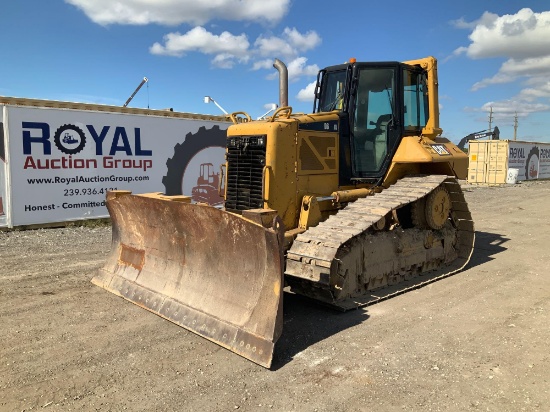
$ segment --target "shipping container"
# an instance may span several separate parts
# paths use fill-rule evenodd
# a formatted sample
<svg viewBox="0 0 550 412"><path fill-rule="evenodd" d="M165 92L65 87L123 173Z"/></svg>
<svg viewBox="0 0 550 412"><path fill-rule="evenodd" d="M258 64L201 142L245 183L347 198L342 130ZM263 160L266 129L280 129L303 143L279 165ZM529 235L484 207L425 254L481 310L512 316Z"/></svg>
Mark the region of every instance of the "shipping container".
<svg viewBox="0 0 550 412"><path fill-rule="evenodd" d="M475 140L469 142L469 157L468 182L475 184L498 185L520 181L550 178L550 143L503 140Z"/></svg>

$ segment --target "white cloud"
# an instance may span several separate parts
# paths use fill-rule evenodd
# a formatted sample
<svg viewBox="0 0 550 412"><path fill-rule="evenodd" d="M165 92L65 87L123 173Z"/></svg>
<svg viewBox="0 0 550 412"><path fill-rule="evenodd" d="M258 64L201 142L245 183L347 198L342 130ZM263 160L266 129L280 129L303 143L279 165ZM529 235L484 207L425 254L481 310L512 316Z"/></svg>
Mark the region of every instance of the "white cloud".
<svg viewBox="0 0 550 412"><path fill-rule="evenodd" d="M524 8L513 15L505 15L501 16L491 15L491 18L480 21L469 36L471 43L467 48L467 55L472 58L507 57L515 59L520 59L544 56L548 55L550 51L550 11L537 13L528 8Z"/></svg>
<svg viewBox="0 0 550 412"><path fill-rule="evenodd" d="M313 102L314 98L314 93L316 84L316 80L305 87L305 88L300 90L297 95L296 97L299 101L308 102Z"/></svg>
<svg viewBox="0 0 550 412"><path fill-rule="evenodd" d="M483 113L483 117L478 119L478 120L482 121L488 118L489 112L492 112L491 116L494 121L501 122L510 122L516 115L521 118L524 118L533 113L550 111L550 105L542 103L530 103L515 96L514 98L488 102L481 106L481 108L469 107L464 108L464 111L474 113Z"/></svg>
<svg viewBox="0 0 550 412"><path fill-rule="evenodd" d="M184 34L177 32L170 33L164 36L163 43L156 42L149 49L152 54L180 57L190 52L198 52L209 55L213 55L212 64L217 67L226 69L233 68L236 63L247 63L252 61L252 70L273 69L274 58L285 58L288 70L289 80L295 80L304 76L315 76L319 70L318 65L307 65L307 57L298 57L298 53L302 52L317 46L321 41L318 34L310 31L303 35L295 29L286 28L281 37L272 36L267 38L260 35L251 48L246 34L234 35L226 31L218 35L211 33L199 25ZM273 79L277 78L277 73L273 73L267 77ZM256 57L262 58L255 61Z"/></svg>
<svg viewBox="0 0 550 412"><path fill-rule="evenodd" d="M519 116L526 116L531 113L545 111L550 111L550 106L544 101L539 100L550 98L550 84L547 80L550 76L550 11L536 13L528 8L523 8L516 13L500 16L486 11L479 20L471 23L465 22L462 18L451 23L456 27L471 29L469 45L457 48L452 54L456 56L464 54L473 59L479 59L501 57L506 59L497 72L493 76L485 78L475 83L472 87L472 91L476 91L486 87L521 81L526 87L515 96L498 102L489 102L480 109L487 112L491 106L496 116L507 116L517 112Z"/></svg>
<svg viewBox="0 0 550 412"><path fill-rule="evenodd" d="M467 52L467 47L459 47L452 52L452 54L448 56L441 60L442 63L445 63L454 58L464 54Z"/></svg>
<svg viewBox="0 0 550 412"><path fill-rule="evenodd" d="M290 82L295 81L302 77L306 76L307 77L316 76L320 68L316 65L306 65L307 58L303 57L299 57L286 64L288 72L288 78ZM272 80L278 78L278 73L274 72L267 76L267 79Z"/></svg>
<svg viewBox="0 0 550 412"><path fill-rule="evenodd" d="M267 69L273 68L274 60L270 59L265 59L263 60L257 61L253 63L253 65L252 70Z"/></svg>
<svg viewBox="0 0 550 412"><path fill-rule="evenodd" d="M456 55L466 53L468 57L476 59L494 57L506 57L518 60L528 58L547 56L550 50L550 11L536 13L527 7L512 15L506 15L500 16L487 12L477 21L470 23L465 22L461 19L454 22L455 27L472 29L469 38L471 42L467 47L463 46L456 49L452 54Z"/></svg>
<svg viewBox="0 0 550 412"><path fill-rule="evenodd" d="M283 35L286 40L298 51L303 52L314 48L321 44L321 39L319 35L314 31L309 31L304 34L299 33L295 28L290 29L288 27L284 29Z"/></svg>
<svg viewBox="0 0 550 412"><path fill-rule="evenodd" d="M472 91L476 91L482 88L486 87L490 85L501 84L509 83L516 79L515 77L499 72L492 77L484 79L474 84L471 89Z"/></svg>
<svg viewBox="0 0 550 412"><path fill-rule="evenodd" d="M463 17L459 18L459 19L451 21L450 24L456 28L463 29L474 29L477 23L475 22L469 22L465 21Z"/></svg>
<svg viewBox="0 0 550 412"><path fill-rule="evenodd" d="M501 73L508 74L512 76L537 76L542 75L547 76L550 72L550 41L549 44L548 56L529 58L521 60L510 59L503 64L500 70Z"/></svg>
<svg viewBox="0 0 550 412"><path fill-rule="evenodd" d="M525 77L529 78L531 82L539 82L539 78L550 76L550 50L549 55L542 57L529 58L521 60L510 59L503 63L499 70L499 72L492 77L484 79L481 81L476 83L472 86L472 90L478 90L489 85L496 84L510 83L521 77Z"/></svg>
<svg viewBox="0 0 550 412"><path fill-rule="evenodd" d="M287 59L296 56L297 52L295 48L290 44L282 38L273 36L266 38L261 36L255 41L254 45L256 49L261 56L267 56L278 55L282 57L280 58Z"/></svg>
<svg viewBox="0 0 550 412"><path fill-rule="evenodd" d="M534 101L540 98L550 98L550 81L541 80L536 86L538 87L529 87L524 89L520 92L518 97L523 100L530 102Z"/></svg>
<svg viewBox="0 0 550 412"><path fill-rule="evenodd" d="M495 14L486 11L480 18L472 22L466 22L463 17L456 20L449 22L455 27L461 29L474 29L478 26L492 27L499 16Z"/></svg>
<svg viewBox="0 0 550 412"><path fill-rule="evenodd" d="M212 0L206 1L186 0L66 0L66 2L75 6L80 9L94 22L101 25L119 24L138 25L156 24L167 25L178 25L184 23L196 25L202 25L209 21L216 19L235 21L260 21L270 23L278 23L290 8L290 0Z"/></svg>
<svg viewBox="0 0 550 412"><path fill-rule="evenodd" d="M309 31L304 34L300 33L294 28L290 28L286 27L280 36L271 36L267 37L261 36L256 40L255 45L260 55L265 56L277 56L289 60L295 58L301 53L313 49L321 44L321 37L314 31Z"/></svg>
<svg viewBox="0 0 550 412"><path fill-rule="evenodd" d="M287 65L289 80L295 80L303 76L316 76L320 68L315 64L311 65L305 65L308 59L304 57L298 57L292 61Z"/></svg>
<svg viewBox="0 0 550 412"><path fill-rule="evenodd" d="M506 100L485 103L480 110L489 113L492 107L493 117L495 120L502 119L508 119L513 118L516 113L520 117L525 117L532 113L550 111L550 105L539 103L528 103L515 99L508 99Z"/></svg>
<svg viewBox="0 0 550 412"><path fill-rule="evenodd" d="M214 66L224 69L230 69L234 67L235 63L235 56L232 55L228 53L223 53L216 55L211 61Z"/></svg>
<svg viewBox="0 0 550 412"><path fill-rule="evenodd" d="M198 26L184 34L176 32L168 34L164 36L164 45L157 42L150 47L151 54L175 56L180 57L189 52L196 51L209 55L214 55L213 64L222 68L232 68L236 59L242 62L248 62L249 44L246 34L237 35L237 36L225 31L219 35L215 35L209 32L205 28Z"/></svg>
<svg viewBox="0 0 550 412"><path fill-rule="evenodd" d="M320 36L314 31L309 31L303 34L295 28L286 27L280 36L259 36L254 44L256 53L263 57L271 57L257 62L253 66L253 70L264 69L271 69L274 58L281 58L287 65L289 80L294 81L303 76L316 76L320 68L316 65L307 65L307 58L299 55L302 53L315 48L320 45L322 41ZM272 79L278 78L276 73L272 73L266 77Z"/></svg>

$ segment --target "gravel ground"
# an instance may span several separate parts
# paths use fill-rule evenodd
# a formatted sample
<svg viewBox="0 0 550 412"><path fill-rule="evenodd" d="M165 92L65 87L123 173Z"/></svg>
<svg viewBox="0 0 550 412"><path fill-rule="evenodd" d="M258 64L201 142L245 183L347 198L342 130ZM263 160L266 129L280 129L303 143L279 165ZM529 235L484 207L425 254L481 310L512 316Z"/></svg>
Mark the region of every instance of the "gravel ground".
<svg viewBox="0 0 550 412"><path fill-rule="evenodd" d="M110 227L100 226L0 232L0 411L50 410L55 411L133 410L277 411L467 411L550 411L550 338L549 219L550 181L538 181L502 187L464 187L477 229L475 252L467 269L456 275L367 308L345 313L334 312L293 295L284 296L284 332L276 347L273 370L264 369L91 284L90 280L103 262L110 247Z"/></svg>

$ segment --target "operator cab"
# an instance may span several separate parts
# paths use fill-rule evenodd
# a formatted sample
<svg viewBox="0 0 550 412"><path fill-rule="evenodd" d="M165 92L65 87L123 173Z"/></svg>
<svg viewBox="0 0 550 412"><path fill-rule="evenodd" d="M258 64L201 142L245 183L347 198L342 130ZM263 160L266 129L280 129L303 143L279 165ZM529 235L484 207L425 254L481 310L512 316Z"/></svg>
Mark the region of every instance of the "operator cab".
<svg viewBox="0 0 550 412"><path fill-rule="evenodd" d="M313 113L338 111L340 118L340 185L344 185L362 182L376 182L382 179L403 136L420 136L428 121L428 112L427 74L422 68L397 62L367 63L359 63L353 62L327 68L319 72L315 94Z"/></svg>

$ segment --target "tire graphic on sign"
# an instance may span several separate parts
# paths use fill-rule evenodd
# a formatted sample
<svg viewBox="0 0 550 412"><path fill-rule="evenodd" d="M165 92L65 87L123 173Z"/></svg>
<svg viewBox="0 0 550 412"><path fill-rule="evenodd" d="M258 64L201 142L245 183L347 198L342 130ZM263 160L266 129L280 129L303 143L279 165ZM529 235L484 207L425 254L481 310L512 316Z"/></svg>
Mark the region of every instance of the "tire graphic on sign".
<svg viewBox="0 0 550 412"><path fill-rule="evenodd" d="M223 198L218 195L218 187L220 176L220 166L224 161L226 141L226 130L221 130L217 125L208 130L203 126L194 134L188 132L183 143L178 143L174 148L174 155L166 161L167 173L162 180L166 195L191 195L193 201L217 205L223 203Z"/></svg>
<svg viewBox="0 0 550 412"><path fill-rule="evenodd" d="M539 148L535 146L530 151L527 157L526 161L526 165L525 174L526 180L533 179L538 179L539 163L539 158L540 154L539 152Z"/></svg>
<svg viewBox="0 0 550 412"><path fill-rule="evenodd" d="M78 153L83 150L86 143L86 139L83 131L79 127L69 124L67 124L62 126L57 129L54 135L54 142L57 148L62 152L70 155Z"/></svg>

